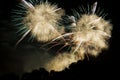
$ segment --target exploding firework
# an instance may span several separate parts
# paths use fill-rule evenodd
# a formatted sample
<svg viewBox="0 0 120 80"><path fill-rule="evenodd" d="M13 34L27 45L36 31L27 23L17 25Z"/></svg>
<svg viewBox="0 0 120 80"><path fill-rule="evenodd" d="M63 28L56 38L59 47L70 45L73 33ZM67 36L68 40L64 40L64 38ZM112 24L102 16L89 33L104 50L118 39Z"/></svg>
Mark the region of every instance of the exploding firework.
<svg viewBox="0 0 120 80"><path fill-rule="evenodd" d="M108 47L108 40L111 36L111 24L100 17L98 17L98 16L94 14L95 15L84 14L80 19L79 21L78 19L77 26L75 32L73 32L74 34L73 41L77 43L74 52L75 54L75 52L81 55L81 57L84 57L85 53L86 55L88 54L96 56L100 53L102 49L107 49Z"/></svg>
<svg viewBox="0 0 120 80"><path fill-rule="evenodd" d="M90 11L86 12L88 11L83 10L81 11L85 11L84 14L80 14L79 12L75 11L74 16L77 16L74 18L77 18L77 21L73 22L77 25L74 26L74 28L70 27L68 27L72 30L68 33L66 33L61 36L60 36L57 38L53 40L59 40L63 38L63 36L66 41L64 42L64 46L62 47L67 46L71 47L70 48L70 49L69 53L62 54L62 55L60 54L52 60L51 61L48 65L47 63L47 67L51 67L47 69L51 69L50 70L52 69L57 71L62 70L66 67L68 67L71 63L76 62L79 60L83 60L85 57L86 56L90 55L94 56L98 56L101 51L105 49L108 49L108 41L111 36L111 35L112 26L109 21L104 20L104 15L100 15L102 16L96 14L95 12L97 7L97 2L95 2L92 7ZM73 21L75 20L73 19L72 19Z"/></svg>
<svg viewBox="0 0 120 80"><path fill-rule="evenodd" d="M61 16L65 15L64 14L64 10L60 8L57 7L57 5L54 5L46 1L47 2L39 2L39 4L37 4L34 6L33 7L32 3L30 3L24 0L22 0L20 4L18 5L21 9L24 8L26 9L24 10L18 11L14 10L15 15L16 13L17 15L18 16L14 18L15 23L16 22L19 20L21 20L23 21L18 23L23 24L18 26L20 26L20 31L23 32L23 36L18 41L16 44L17 44L23 40L29 33L32 33L32 36L36 38L39 41L44 42L49 41L58 36L62 34L63 33L62 28L64 27L59 26L59 25L58 21L61 20ZM22 15L19 15L17 14L21 14ZM34 3L35 5L35 2ZM22 16L23 15L25 16ZM18 25L17 23L16 24Z"/></svg>
<svg viewBox="0 0 120 80"><path fill-rule="evenodd" d="M96 10L97 8L97 2L96 2L92 5L91 9L85 10L85 8L80 8L81 11L84 11L84 14L79 13L81 12L74 11L73 14L75 15L71 16L66 16L63 9L57 7L57 5L51 4L48 2L41 2L38 0L31 0L28 2L24 0L22 0L20 4L18 6L20 10L19 11L15 9L14 11L15 15L13 15L14 21L17 23L14 25L20 26L20 27L19 31L23 33L22 37L18 41L16 44L20 43L30 32L34 38L36 38L38 42L42 42L46 43L39 48L45 48L46 54L42 53L39 53L45 57L43 58L49 61L43 61L43 66L41 62L40 65L45 68L49 71L53 70L58 71L60 71L64 69L70 65L71 63L76 62L79 60L83 60L85 56L91 55L95 56L99 55L99 54L103 49L107 49L108 47L108 40L110 39L111 35L112 26L108 20L107 22L104 18L104 15L101 15L101 11L99 15L96 14L98 14ZM51 52L56 54L55 55L51 54Z"/></svg>
<svg viewBox="0 0 120 80"><path fill-rule="evenodd" d="M84 10L81 11L85 11L85 14L79 15L81 14L77 13L78 22L77 20L76 25L77 25L75 29L72 33L74 33L73 36L72 40L73 40L74 43L76 43L76 47L73 47L73 53L77 53L83 60L84 58L84 56L89 54L90 55L97 56L103 49L107 49L108 47L108 41L111 36L112 25L107 21L103 19L104 15L99 16L95 13L96 11L97 6L97 2L95 2L92 7L90 11L89 12L89 8L88 11L83 8Z"/></svg>

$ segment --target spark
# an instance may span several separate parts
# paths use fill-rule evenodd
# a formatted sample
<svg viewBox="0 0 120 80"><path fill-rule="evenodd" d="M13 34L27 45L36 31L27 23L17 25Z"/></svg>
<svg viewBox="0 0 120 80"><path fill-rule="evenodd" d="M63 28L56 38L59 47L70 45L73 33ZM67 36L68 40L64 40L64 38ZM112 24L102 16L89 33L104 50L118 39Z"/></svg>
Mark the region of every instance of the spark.
<svg viewBox="0 0 120 80"><path fill-rule="evenodd" d="M70 36L71 35L75 33L67 33L65 34L64 34L60 36L59 36L56 38L52 40L52 42L56 40L58 40L64 37Z"/></svg>
<svg viewBox="0 0 120 80"><path fill-rule="evenodd" d="M20 1L28 8L34 9L34 6L30 3L26 2L28 1L22 0Z"/></svg>
<svg viewBox="0 0 120 80"><path fill-rule="evenodd" d="M92 14L94 14L96 10L97 6L97 2L96 1L93 5L92 12Z"/></svg>
<svg viewBox="0 0 120 80"><path fill-rule="evenodd" d="M69 45L71 44L68 43L64 43L66 44L59 49L58 50L56 53L57 53L64 48Z"/></svg>
<svg viewBox="0 0 120 80"><path fill-rule="evenodd" d="M111 37L111 35L107 34L107 33L100 30L96 30L102 34L100 35L108 36L106 37Z"/></svg>
<svg viewBox="0 0 120 80"><path fill-rule="evenodd" d="M77 50L78 52L78 50L83 42L79 37L79 44L78 44L73 52L73 55Z"/></svg>
<svg viewBox="0 0 120 80"><path fill-rule="evenodd" d="M53 45L49 48L46 50L48 51L52 48L56 46L61 44L62 43L58 43L54 45Z"/></svg>
<svg viewBox="0 0 120 80"><path fill-rule="evenodd" d="M17 41L16 46L29 34L31 30L30 28L21 38Z"/></svg>

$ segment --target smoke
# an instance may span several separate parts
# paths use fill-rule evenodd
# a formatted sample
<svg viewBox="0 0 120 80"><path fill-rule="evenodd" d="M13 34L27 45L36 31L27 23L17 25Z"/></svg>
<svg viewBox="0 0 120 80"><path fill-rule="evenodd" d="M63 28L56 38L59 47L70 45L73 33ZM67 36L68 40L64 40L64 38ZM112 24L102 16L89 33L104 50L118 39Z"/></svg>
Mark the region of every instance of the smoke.
<svg viewBox="0 0 120 80"><path fill-rule="evenodd" d="M65 69L65 68L69 68L69 65L75 62L77 62L78 58L77 60L76 55L68 53L61 53L63 54L59 54L49 61L49 63L45 64L45 67L47 71L55 70L56 71L61 71Z"/></svg>
<svg viewBox="0 0 120 80"><path fill-rule="evenodd" d="M65 69L65 68L69 68L69 65L73 63L79 61L77 60L81 60L80 59L77 55L68 53L66 52L67 53L63 52L65 53L60 53L56 55L49 53L46 51L29 45L24 45L24 49L17 49L16 53L18 54L12 54L11 56L18 59L19 60L23 62L22 64L23 68L23 72L20 73L26 72L30 72L35 69L44 68L48 71L50 72L52 70L57 71L61 71ZM17 61L13 61L16 62L17 64Z"/></svg>

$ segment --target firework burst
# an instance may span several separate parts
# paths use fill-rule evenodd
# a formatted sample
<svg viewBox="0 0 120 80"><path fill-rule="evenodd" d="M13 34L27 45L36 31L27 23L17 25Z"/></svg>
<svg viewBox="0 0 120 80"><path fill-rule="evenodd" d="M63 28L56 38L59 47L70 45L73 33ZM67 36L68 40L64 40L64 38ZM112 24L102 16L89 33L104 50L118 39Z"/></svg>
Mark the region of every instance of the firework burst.
<svg viewBox="0 0 120 80"><path fill-rule="evenodd" d="M85 14L80 14L79 12L75 11L74 14L76 17L74 18L77 18L77 21L72 22L77 25L73 27L75 28L69 27L71 30L71 32L70 33L66 33L57 37L58 38L53 39L50 43L56 41L54 40L59 40L61 39L65 41L66 42L62 42L62 44L64 44L63 48L67 43L67 46L69 46L71 50L70 51L71 54L76 54L80 56L79 59L84 59L85 55L90 55L97 56L103 49L107 49L108 47L108 41L111 36L112 25L111 25L109 21L107 21L103 18L102 17L104 16L99 16L95 13L96 11L97 6L97 2L95 2L91 8L92 9L87 9L90 11L86 11L88 10L82 7L83 8L79 8L84 10L80 10L85 12ZM68 30L68 27L67 28ZM62 39L63 38L65 39Z"/></svg>
<svg viewBox="0 0 120 80"><path fill-rule="evenodd" d="M73 53L77 53L78 54L84 59L84 56L88 54L91 55L97 56L103 49L107 49L108 47L108 41L111 36L112 24L111 26L110 22L103 19L101 15L100 17L94 12L96 12L97 4L97 2L95 2L92 7L91 10L91 12L92 13L85 11L84 7L82 11L88 12L84 14L83 14L80 16L79 17L77 23L76 22L77 28L76 26L75 31L73 31L74 34L72 40L73 38L73 40L76 44L75 50L73 47ZM78 13L77 11L77 15L81 15ZM90 10L89 8L88 10Z"/></svg>
<svg viewBox="0 0 120 80"><path fill-rule="evenodd" d="M31 32L32 33L32 37L33 36L39 41L44 42L49 41L58 36L62 34L63 33L62 28L62 27L57 24L59 24L58 21L61 20L61 16L64 15L64 10L60 8L57 7L57 5L51 4L50 3L46 1L47 2L40 2L39 5L34 5L33 7L32 3L30 3L24 0L22 0L20 4L18 5L21 9L24 8L27 10L16 11L15 9L13 13L17 14L13 16L14 18L13 22L14 21L17 22L19 20L23 20L20 23L21 25L16 24L19 26L20 26L19 32L20 31L24 32L23 33L22 37L20 38L16 44L20 43L28 34L29 33ZM26 13L23 13L24 12ZM21 15L18 15L19 14ZM22 16L23 15L25 16ZM16 16L18 17L15 17Z"/></svg>
<svg viewBox="0 0 120 80"><path fill-rule="evenodd" d="M70 65L71 63L76 62L79 60L83 60L85 57L86 56L90 55L94 56L98 56L101 51L108 48L108 40L110 39L111 35L112 26L109 21L104 20L105 14L101 14L104 12L98 9L97 11L97 2L96 2L90 7L89 5L87 9L83 7L83 6L79 8L81 10L79 11L75 11L74 9L73 16L64 16L65 14L63 9L57 7L57 5L51 4L48 2L41 2L38 0L31 0L27 2L24 0L22 0L20 4L18 6L20 10L16 10L16 8L13 12L14 14L13 16L15 23L16 26L20 26L19 31L21 34L22 32L22 37L18 40L17 44L20 43L30 32L34 38L36 38L38 42L42 42L46 43L39 48L45 48L45 52L46 50L51 57L51 51L57 54L55 55L54 55L47 62L42 65L42 67L46 68L49 71L53 70L60 71L64 69ZM46 57L46 61L49 56L43 56Z"/></svg>

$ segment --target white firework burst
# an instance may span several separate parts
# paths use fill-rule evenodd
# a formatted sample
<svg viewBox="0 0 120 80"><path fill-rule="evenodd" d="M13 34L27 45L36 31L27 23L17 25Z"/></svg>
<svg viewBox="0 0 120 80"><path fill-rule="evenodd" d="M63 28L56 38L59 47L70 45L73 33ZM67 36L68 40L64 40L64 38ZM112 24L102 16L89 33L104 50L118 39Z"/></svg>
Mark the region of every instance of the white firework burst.
<svg viewBox="0 0 120 80"><path fill-rule="evenodd" d="M111 36L112 25L111 25L109 21L107 21L103 18L102 17L101 15L100 17L94 12L96 12L97 4L97 2L95 2L92 7L91 10L91 12L89 11L89 12L83 8L83 12L84 11L87 13L80 15L77 11L76 15L80 16L78 18L78 20L76 24L77 25L75 29L77 30L73 31L74 35L73 36L73 40L76 44L76 47L73 47L73 53L78 53L84 60L84 56L88 54L91 55L97 56L103 49L107 49L108 47L108 41ZM91 9L88 9L88 11L89 10Z"/></svg>
<svg viewBox="0 0 120 80"><path fill-rule="evenodd" d="M15 10L14 11L16 15L13 16L17 26L20 26L19 31L22 32L23 32L22 37L18 40L17 44L20 43L30 32L38 41L39 42L45 42L45 45L42 45L42 49L44 47L46 52L48 50L48 53L45 53L50 56L46 56L43 53L43 55L45 58L46 62L42 65L42 67L46 68L49 71L53 70L58 71L60 71L64 69L70 65L71 63L76 62L79 60L82 60L86 57L84 56L90 55L97 56L103 49L107 49L108 47L108 42L111 36L112 24L111 26L110 22L104 19L105 15L106 14L102 14L103 12L98 9L97 11L97 2L95 2L90 8L89 5L87 9L86 10L83 6L80 8L80 12L75 11L73 12L73 16L68 16L69 19L67 20L61 17L65 15L65 14L63 9L57 7L57 5L51 4L48 2L40 2L40 3L36 5L34 2L34 1L39 2L39 0L31 0L28 2L27 2L24 0L21 1L23 2L19 5L17 6L21 9L19 10L21 11ZM50 50L55 51L53 50L54 46L57 50L56 52L57 54L52 56L50 52L49 51ZM64 24L62 26L58 24L60 20L62 20ZM61 46L62 44L62 47L56 48L57 46ZM17 22L21 21L22 22L18 23ZM65 49L67 46L67 52L66 49ZM46 59L49 58L51 59Z"/></svg>
<svg viewBox="0 0 120 80"><path fill-rule="evenodd" d="M33 7L33 4L35 2L30 0L30 2L24 1L26 0L21 0L21 2L18 6L21 10L19 11L13 10L13 14L14 13L17 15L13 15L14 19L13 21L17 22L16 23L16 25L20 26L19 31L23 31L23 35L22 36L18 41L16 44L20 43L30 32L38 41L43 42L49 41L58 36L62 34L63 33L63 29L62 28L64 27L59 26L59 22L57 21L61 20L61 16L65 15L64 14L64 10L60 8L57 7L57 5L53 4L50 3L46 1L47 2L39 2L39 4L35 5L35 3ZM21 20L21 22L17 23L18 20ZM23 7L23 11L22 9Z"/></svg>

